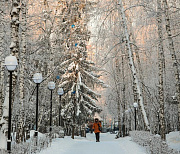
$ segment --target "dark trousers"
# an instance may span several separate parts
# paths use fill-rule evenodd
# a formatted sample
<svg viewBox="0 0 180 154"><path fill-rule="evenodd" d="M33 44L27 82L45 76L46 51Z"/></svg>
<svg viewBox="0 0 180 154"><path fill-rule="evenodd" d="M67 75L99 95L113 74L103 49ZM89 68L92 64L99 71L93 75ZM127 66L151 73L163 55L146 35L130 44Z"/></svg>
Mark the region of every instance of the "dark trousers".
<svg viewBox="0 0 180 154"><path fill-rule="evenodd" d="M99 131L98 133L95 133L96 137L96 141L99 141L100 135Z"/></svg>

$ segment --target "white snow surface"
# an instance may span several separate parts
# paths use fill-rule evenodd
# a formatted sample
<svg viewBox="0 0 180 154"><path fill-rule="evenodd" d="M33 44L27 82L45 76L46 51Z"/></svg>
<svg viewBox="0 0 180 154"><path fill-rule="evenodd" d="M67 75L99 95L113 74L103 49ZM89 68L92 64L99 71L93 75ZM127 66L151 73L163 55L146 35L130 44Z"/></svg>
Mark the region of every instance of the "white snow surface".
<svg viewBox="0 0 180 154"><path fill-rule="evenodd" d="M146 154L146 150L145 149L134 142L132 142L130 137L115 139L115 134L105 133L101 133L100 136L100 142L95 142L95 136L94 132L93 134L88 133L86 138L82 137L75 136L75 138L74 140L69 137L65 136L65 138L57 138L52 141L51 146L50 148L45 149L40 152L40 154L97 154L134 154Z"/></svg>
<svg viewBox="0 0 180 154"><path fill-rule="evenodd" d="M170 132L170 133L166 135L166 138L168 146L172 148L173 149L178 150L176 151L180 151L180 130L179 132L177 131L175 132Z"/></svg>
<svg viewBox="0 0 180 154"><path fill-rule="evenodd" d="M0 149L6 149L7 145L7 140L3 133L0 131Z"/></svg>

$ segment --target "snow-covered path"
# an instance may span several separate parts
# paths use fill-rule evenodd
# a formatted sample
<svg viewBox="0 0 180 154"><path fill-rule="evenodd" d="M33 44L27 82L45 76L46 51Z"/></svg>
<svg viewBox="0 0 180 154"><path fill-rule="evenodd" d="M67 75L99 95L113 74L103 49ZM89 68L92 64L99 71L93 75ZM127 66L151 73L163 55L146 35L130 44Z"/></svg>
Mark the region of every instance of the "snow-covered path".
<svg viewBox="0 0 180 154"><path fill-rule="evenodd" d="M118 139L114 139L115 135L113 134L105 133L101 133L100 140L100 142L95 142L95 136L94 134L90 134L88 133L86 138L77 137L77 135L74 140L69 137L65 137L63 140L62 138L53 140L51 147L40 152L40 154L134 154L146 154L146 150L130 140L132 139L129 137L122 138Z"/></svg>

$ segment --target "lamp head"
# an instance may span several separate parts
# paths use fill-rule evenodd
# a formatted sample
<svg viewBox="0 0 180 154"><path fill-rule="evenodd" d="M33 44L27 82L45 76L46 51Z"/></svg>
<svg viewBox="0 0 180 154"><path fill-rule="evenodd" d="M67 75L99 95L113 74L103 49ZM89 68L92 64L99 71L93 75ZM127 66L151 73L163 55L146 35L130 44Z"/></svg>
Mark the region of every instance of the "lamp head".
<svg viewBox="0 0 180 154"><path fill-rule="evenodd" d="M36 83L41 83L42 81L42 74L40 73L35 73L33 77L33 81Z"/></svg>
<svg viewBox="0 0 180 154"><path fill-rule="evenodd" d="M57 90L58 94L59 95L63 95L64 93L63 88L58 88L58 92Z"/></svg>
<svg viewBox="0 0 180 154"><path fill-rule="evenodd" d="M133 105L135 108L138 108L138 103L135 102Z"/></svg>
<svg viewBox="0 0 180 154"><path fill-rule="evenodd" d="M48 84L48 88L51 90L55 89L55 83L52 81L51 80Z"/></svg>
<svg viewBox="0 0 180 154"><path fill-rule="evenodd" d="M11 56L7 56L5 59L5 64L4 64L8 70L9 71L14 71L16 68L18 64L17 62L17 58L15 56L9 55Z"/></svg>

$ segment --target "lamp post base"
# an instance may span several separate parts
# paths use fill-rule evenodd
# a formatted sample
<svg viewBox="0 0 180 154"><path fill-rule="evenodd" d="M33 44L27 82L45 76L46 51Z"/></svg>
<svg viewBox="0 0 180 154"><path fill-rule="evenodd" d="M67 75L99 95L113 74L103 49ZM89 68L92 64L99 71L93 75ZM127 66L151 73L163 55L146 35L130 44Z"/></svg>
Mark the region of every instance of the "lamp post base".
<svg viewBox="0 0 180 154"><path fill-rule="evenodd" d="M10 151L11 151L11 140L7 140L7 150Z"/></svg>
<svg viewBox="0 0 180 154"><path fill-rule="evenodd" d="M35 137L38 136L38 131L35 131L34 137L35 135Z"/></svg>

